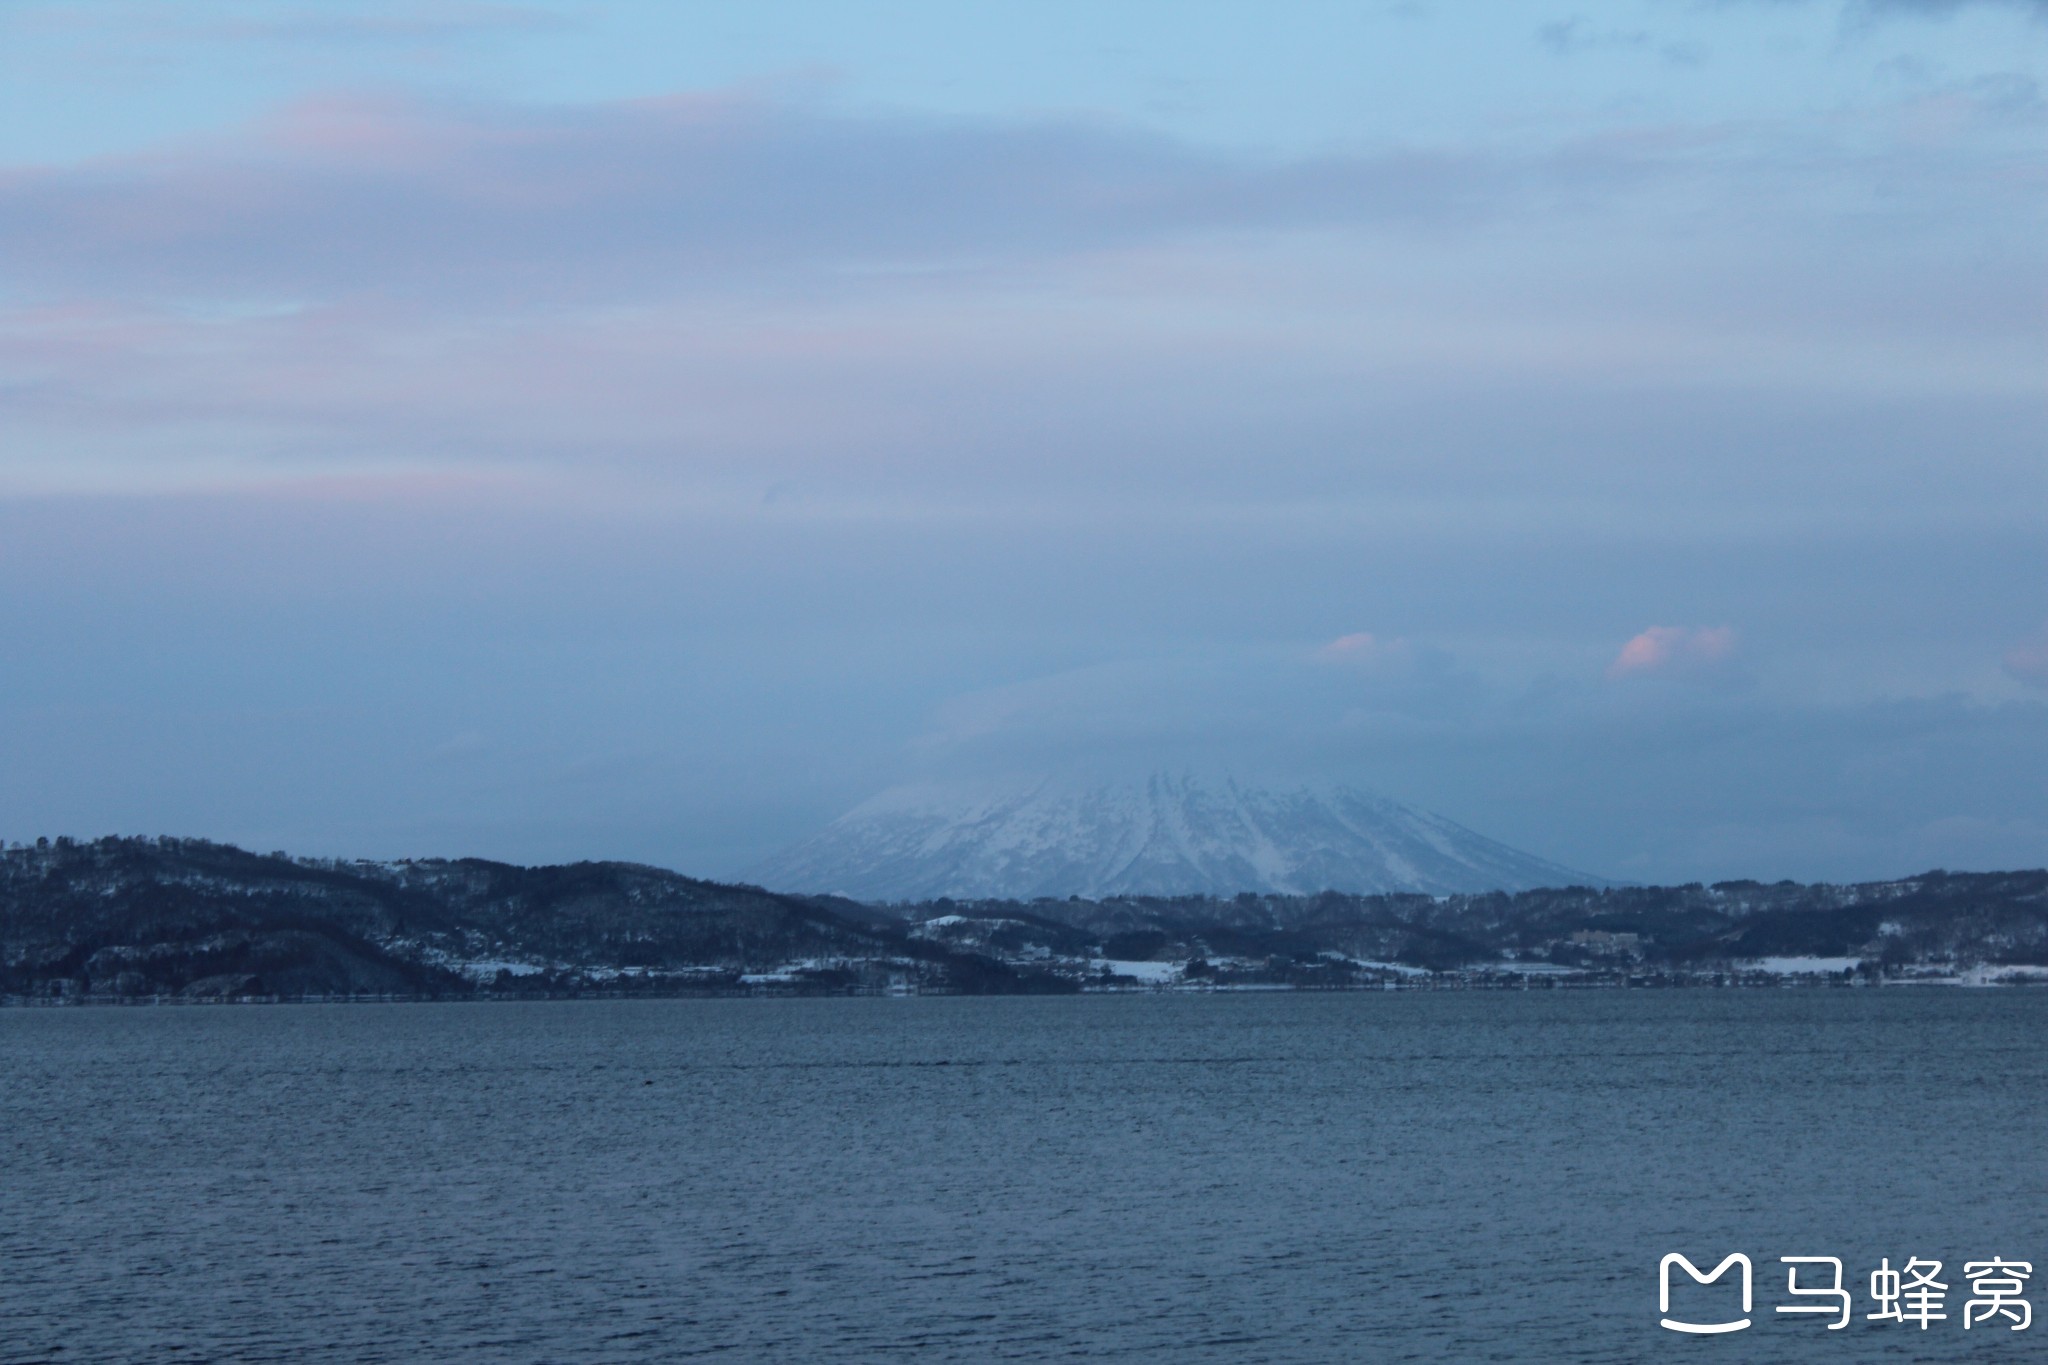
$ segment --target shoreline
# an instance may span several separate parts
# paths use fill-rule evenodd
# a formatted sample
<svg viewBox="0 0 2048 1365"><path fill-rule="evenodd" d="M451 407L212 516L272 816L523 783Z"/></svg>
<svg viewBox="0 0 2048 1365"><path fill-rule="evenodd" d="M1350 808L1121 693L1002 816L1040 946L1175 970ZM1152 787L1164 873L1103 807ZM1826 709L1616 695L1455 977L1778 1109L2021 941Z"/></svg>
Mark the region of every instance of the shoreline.
<svg viewBox="0 0 2048 1365"><path fill-rule="evenodd" d="M418 1004L455 1005L562 1001L872 999L935 997L964 998L1219 996L1258 994L1371 994L1375 993L1718 990L1766 991L1783 990L1814 991L1894 989L2028 990L2048 985L2040 976L1970 979L1963 976L1833 979L1814 977L1723 974L1652 979L1523 977L1474 979L1452 976L1345 985L1327 984L1255 983L1148 985L1083 985L1072 991L966 991L942 987L802 989L769 984L732 988L660 989L633 991L595 989L461 994L376 993L122 996L114 995L0 995L0 1009L113 1008L117 1009L260 1006Z"/></svg>

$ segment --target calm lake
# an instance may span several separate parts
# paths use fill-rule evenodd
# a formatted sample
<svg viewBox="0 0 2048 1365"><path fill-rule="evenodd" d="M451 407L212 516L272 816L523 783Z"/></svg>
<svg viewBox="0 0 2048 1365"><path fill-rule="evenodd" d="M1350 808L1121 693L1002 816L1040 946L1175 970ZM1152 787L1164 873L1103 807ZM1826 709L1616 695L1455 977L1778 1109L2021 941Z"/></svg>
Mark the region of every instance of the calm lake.
<svg viewBox="0 0 2048 1365"><path fill-rule="evenodd" d="M1962 1326L1964 1263L1999 1256L2038 1267L2029 1300L2048 1309L2048 990L1655 991L763 1000L0 1010L0 1361L548 1361L860 1359L911 1354L940 1360L1995 1360L2048 1358L2048 1327ZM1736 1250L1755 1262L1754 1326L1720 1338L1685 1337L1658 1327L1658 1260L1677 1250L1706 1269ZM1943 1260L1949 1317L1925 1329L1869 1320L1868 1275L1881 1258ZM1840 1256L1856 1304L1847 1329L1787 1314L1785 1254ZM1732 1282L1674 1290L1674 1312L1733 1310Z"/></svg>

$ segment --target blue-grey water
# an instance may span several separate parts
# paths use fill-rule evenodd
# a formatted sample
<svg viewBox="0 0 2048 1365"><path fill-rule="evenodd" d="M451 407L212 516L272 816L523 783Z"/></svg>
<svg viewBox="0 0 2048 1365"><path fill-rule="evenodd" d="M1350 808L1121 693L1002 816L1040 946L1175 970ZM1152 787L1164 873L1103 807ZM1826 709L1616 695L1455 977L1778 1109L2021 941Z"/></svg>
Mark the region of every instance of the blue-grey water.
<svg viewBox="0 0 2048 1365"><path fill-rule="evenodd" d="M830 1360L912 1355L938 1360L1698 1360L2037 1359L2048 1355L2048 1329L1961 1328L1964 1260L2027 1259L2048 1283L2048 992L1897 989L663 1001L0 1011L0 1358L9 1361ZM1657 1260L1671 1250L1707 1265L1738 1249L1757 1264L1754 1327L1720 1338L1683 1338L1657 1326ZM1882 1257L1943 1259L1950 1317L1927 1330L1866 1321L1868 1271ZM1788 1253L1842 1256L1858 1302L1847 1330L1779 1314ZM1693 1288L1673 1305L1710 1317L1733 1303Z"/></svg>

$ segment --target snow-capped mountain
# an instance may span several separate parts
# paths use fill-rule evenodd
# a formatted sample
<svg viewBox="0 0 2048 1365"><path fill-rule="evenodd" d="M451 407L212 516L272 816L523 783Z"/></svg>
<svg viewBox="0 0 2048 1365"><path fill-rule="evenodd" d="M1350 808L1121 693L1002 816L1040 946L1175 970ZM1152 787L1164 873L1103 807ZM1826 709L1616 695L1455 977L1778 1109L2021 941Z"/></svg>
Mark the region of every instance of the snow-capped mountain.
<svg viewBox="0 0 2048 1365"><path fill-rule="evenodd" d="M1350 892L1452 893L1601 883L1590 877L1495 842L1444 818L1334 783L1255 788L1226 777L1155 773L1138 779L1081 781L1048 779L997 785L924 785L891 789L849 812L816 836L753 868L748 878L776 890L837 894L868 901L1133 895Z"/></svg>

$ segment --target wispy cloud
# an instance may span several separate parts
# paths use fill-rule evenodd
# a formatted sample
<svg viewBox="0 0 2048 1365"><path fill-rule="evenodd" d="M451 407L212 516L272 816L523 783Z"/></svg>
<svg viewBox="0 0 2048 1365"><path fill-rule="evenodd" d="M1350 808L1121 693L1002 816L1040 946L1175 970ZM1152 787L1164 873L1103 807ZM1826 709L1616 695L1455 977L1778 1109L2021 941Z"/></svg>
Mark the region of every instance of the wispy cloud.
<svg viewBox="0 0 2048 1365"><path fill-rule="evenodd" d="M415 1L401 6L371 7L347 13L280 6L261 14L244 13L212 20L188 19L188 31L194 36L291 42L411 44L512 33L526 33L571 28L573 20L561 12L534 5L457 0Z"/></svg>
<svg viewBox="0 0 2048 1365"><path fill-rule="evenodd" d="M1655 50L1666 62L1681 66L1699 65L1706 56L1705 47L1694 41L1660 41L1650 30L1598 24L1582 16L1545 22L1536 29L1537 42L1556 56L1565 57L1602 50L1643 51Z"/></svg>
<svg viewBox="0 0 2048 1365"><path fill-rule="evenodd" d="M0 266L14 290L296 296L365 290L398 297L586 298L648 295L801 265L827 271L976 266L996 260L1098 250L1189 233L1366 222L1430 224L1496 209L1514 174L1484 154L1410 151L1285 161L1225 157L1137 131L1079 123L949 122L915 118L832 116L734 91L569 108L482 107L340 97L303 102L242 133L143 155L0 174Z"/></svg>
<svg viewBox="0 0 2048 1365"><path fill-rule="evenodd" d="M407 0L403 3L361 3L344 7L301 0L275 0L259 5L200 0L169 6L138 0L72 0L57 4L29 0L12 6L4 22L23 31L85 33L97 30L117 30L128 37L142 36L156 42L239 42L417 47L505 34L542 32L574 26L571 15L541 5L480 0Z"/></svg>
<svg viewBox="0 0 2048 1365"><path fill-rule="evenodd" d="M1867 25L1876 20L1888 18L1923 19L1947 18L1971 9L2001 9L2018 11L2048 20L2048 0L1839 0L1844 21L1852 25ZM1708 0L1709 6L1717 8L1800 5L1812 3L1834 3L1838 0Z"/></svg>
<svg viewBox="0 0 2048 1365"><path fill-rule="evenodd" d="M1191 241L1244 245L1286 234L1374 231L1410 247L1517 223L1517 232L1591 211L1641 211L1661 193L1685 216L1712 202L1726 234L1812 234L1830 219L1865 234L1871 185L1911 186L1918 204L1972 202L2017 217L2032 212L2026 156L1996 140L1959 148L1953 129L2039 119L2031 84L1940 91L1942 138L1927 142L1927 118L1903 107L1911 137L1889 132L1895 111L1882 111L1833 153L1817 152L1805 131L1783 146L1769 129L1661 127L1567 138L1542 146L1394 146L1301 158L1219 152L1125 126L1072 120L979 120L833 112L796 98L732 89L574 106L453 103L340 95L301 101L247 127L142 153L55 166L0 168L0 298L39 304L69 298L249 307L360 297L494 311L655 300L757 288L886 285ZM1733 221L1757 214L1803 223Z"/></svg>
<svg viewBox="0 0 2048 1365"><path fill-rule="evenodd" d="M2039 18L2048 19L2048 0L1849 0L1849 12L1872 16L1946 17L1970 8L2000 8L2020 10Z"/></svg>
<svg viewBox="0 0 2048 1365"><path fill-rule="evenodd" d="M2005 654L2003 662L2006 672L2015 679L2030 686L2048 690L2048 626L2044 626L2034 637L2016 646Z"/></svg>
<svg viewBox="0 0 2048 1365"><path fill-rule="evenodd" d="M1415 652L1407 640L1399 637L1383 637L1370 632L1355 632L1338 637L1318 649L1314 656L1321 662L1371 670L1406 668L1414 662Z"/></svg>
<svg viewBox="0 0 2048 1365"><path fill-rule="evenodd" d="M1682 627L1652 626L1626 641L1608 668L1609 677L1668 675L1694 672L1720 664L1729 658L1735 647L1735 632L1729 627Z"/></svg>

